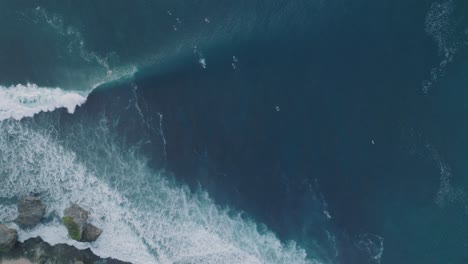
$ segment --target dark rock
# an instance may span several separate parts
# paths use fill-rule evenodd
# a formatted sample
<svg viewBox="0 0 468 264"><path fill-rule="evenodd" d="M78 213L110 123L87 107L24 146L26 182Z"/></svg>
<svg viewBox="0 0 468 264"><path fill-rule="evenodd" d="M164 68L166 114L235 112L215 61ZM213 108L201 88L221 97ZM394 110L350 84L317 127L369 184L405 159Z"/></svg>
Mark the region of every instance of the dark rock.
<svg viewBox="0 0 468 264"><path fill-rule="evenodd" d="M95 255L90 249L80 250L72 246L64 244L59 244L52 246L45 242L40 238L31 238L22 243L18 242L14 248L8 253L4 253L0 254L0 264L5 260L13 260L22 258L26 258L33 263L52 264L77 264L81 263L88 264L131 264L129 263L109 258L105 259Z"/></svg>
<svg viewBox="0 0 468 264"><path fill-rule="evenodd" d="M64 215L62 219L63 223L67 227L69 236L73 239L79 241L82 239L83 231L84 228L88 219L88 212L76 204L72 204L70 207L64 210Z"/></svg>
<svg viewBox="0 0 468 264"><path fill-rule="evenodd" d="M103 231L99 228L98 228L91 224L86 224L84 227L81 241L86 242L93 242L97 240L102 233Z"/></svg>
<svg viewBox="0 0 468 264"><path fill-rule="evenodd" d="M37 196L26 196L17 203L19 216L13 221L21 227L25 228L29 228L33 227L38 224L45 215L46 207Z"/></svg>
<svg viewBox="0 0 468 264"><path fill-rule="evenodd" d="M0 224L0 252L7 252L11 250L16 243L18 238L16 230L8 228L8 227L2 224Z"/></svg>

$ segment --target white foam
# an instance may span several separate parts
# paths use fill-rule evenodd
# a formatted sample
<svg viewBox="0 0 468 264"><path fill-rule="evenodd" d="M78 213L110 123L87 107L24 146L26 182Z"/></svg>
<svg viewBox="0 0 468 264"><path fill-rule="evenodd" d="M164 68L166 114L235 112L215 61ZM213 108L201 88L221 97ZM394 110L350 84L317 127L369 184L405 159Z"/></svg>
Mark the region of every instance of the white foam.
<svg viewBox="0 0 468 264"><path fill-rule="evenodd" d="M206 69L207 66L206 59L202 57L199 59L199 64L200 64L202 68Z"/></svg>
<svg viewBox="0 0 468 264"><path fill-rule="evenodd" d="M45 112L52 111L58 108L66 108L69 113L73 113L75 109L86 101L86 97L77 92L69 91L65 91L58 88L43 88L33 84L19 85L7 87L0 86L0 120L3 120L11 118L19 120L25 117L31 117L40 112Z"/></svg>
<svg viewBox="0 0 468 264"><path fill-rule="evenodd" d="M1 204L0 202L0 223L4 223L13 221L17 216L17 210L16 206L9 204Z"/></svg>
<svg viewBox="0 0 468 264"><path fill-rule="evenodd" d="M459 187L452 184L453 177L451 168L443 159L436 148L432 144L427 144L426 147L428 150L431 157L436 163L440 171L440 184L439 189L437 193L435 201L437 205L443 208L449 205L453 205L455 203L460 203L464 208L464 210L468 212L468 199L465 190Z"/></svg>
<svg viewBox="0 0 468 264"><path fill-rule="evenodd" d="M454 0L436 0L431 6L429 11L426 16L425 23L425 31L437 44L441 60L438 65L432 68L430 72L430 79L423 81L423 92L428 93L430 88L445 74L447 66L452 62L459 48L460 43L455 36L459 33L454 31L455 23L452 18L455 8Z"/></svg>
<svg viewBox="0 0 468 264"><path fill-rule="evenodd" d="M358 249L364 252L372 263L379 264L381 263L381 259L383 255L384 249L384 238L378 235L366 233L367 234L363 234L359 235L358 239L355 244Z"/></svg>
<svg viewBox="0 0 468 264"><path fill-rule="evenodd" d="M270 230L260 231L256 224L241 215L216 206L206 193L193 194L188 188L171 183L164 176L150 170L144 158L139 156L134 150L120 148L113 140L107 121L103 119L99 124L76 124L72 131L59 137L56 130L48 124L39 124L32 120L17 121L11 120L0 121L0 194L0 198L13 199L32 192L39 193L47 206L47 215L55 220L29 231L20 231L20 241L38 235L51 244L67 243L80 248L89 248L95 253L103 257L111 257L134 263L148 263L235 264L292 263L296 264L319 263L314 260L309 260L304 250L296 246L294 242L282 243ZM64 208L71 202L77 202L90 210L92 223L102 228L104 232L97 242L91 244L72 241L67 237L65 228L61 225L59 220ZM6 210L11 219L12 209ZM59 138L67 138L65 142Z"/></svg>

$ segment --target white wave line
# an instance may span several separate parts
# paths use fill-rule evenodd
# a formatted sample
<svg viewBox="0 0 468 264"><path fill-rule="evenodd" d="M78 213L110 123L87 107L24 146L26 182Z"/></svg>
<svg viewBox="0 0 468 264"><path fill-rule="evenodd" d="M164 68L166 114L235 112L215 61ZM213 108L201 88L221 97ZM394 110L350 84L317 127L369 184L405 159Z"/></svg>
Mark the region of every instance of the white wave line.
<svg viewBox="0 0 468 264"><path fill-rule="evenodd" d="M163 115L162 113L158 113L159 119L159 126L160 134L162 139L163 145L164 157L164 161L168 160L167 159L167 151L166 149L167 143L164 132L163 127Z"/></svg>
<svg viewBox="0 0 468 264"><path fill-rule="evenodd" d="M133 87L133 93L135 102L134 104L135 108L140 116L142 120L142 121L149 129L154 130L146 120L142 111L139 105L139 100L137 92L138 88L138 86L134 84Z"/></svg>

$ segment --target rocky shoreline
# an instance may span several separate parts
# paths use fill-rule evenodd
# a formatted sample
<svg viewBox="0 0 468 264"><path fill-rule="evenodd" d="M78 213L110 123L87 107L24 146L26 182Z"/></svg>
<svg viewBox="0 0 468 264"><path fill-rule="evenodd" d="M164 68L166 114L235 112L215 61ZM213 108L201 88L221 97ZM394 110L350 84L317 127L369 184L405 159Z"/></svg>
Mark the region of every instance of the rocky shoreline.
<svg viewBox="0 0 468 264"><path fill-rule="evenodd" d="M80 250L72 246L64 244L60 244L53 246L45 242L40 238L32 238L22 242L18 242L18 234L17 230L10 228L3 223L0 223L0 263L23 264L37 263L42 264L83 264L128 263L117 260L101 258L92 253L91 249ZM104 231L88 222L88 218L89 212L77 204L72 204L64 210L62 220L63 225L67 228L69 237L77 241L84 242L95 242ZM13 221L20 229L28 229L32 228L41 222L45 215L46 211L46 207L38 197L34 195L24 196L17 204L18 210L18 217Z"/></svg>
<svg viewBox="0 0 468 264"><path fill-rule="evenodd" d="M129 262L125 262L109 258L101 258L93 253L90 249L80 250L72 246L65 244L59 244L52 246L44 241L40 238L32 238L22 242L17 242L13 248L8 252L4 253L0 253L0 263L13 263L36 264L130 264Z"/></svg>

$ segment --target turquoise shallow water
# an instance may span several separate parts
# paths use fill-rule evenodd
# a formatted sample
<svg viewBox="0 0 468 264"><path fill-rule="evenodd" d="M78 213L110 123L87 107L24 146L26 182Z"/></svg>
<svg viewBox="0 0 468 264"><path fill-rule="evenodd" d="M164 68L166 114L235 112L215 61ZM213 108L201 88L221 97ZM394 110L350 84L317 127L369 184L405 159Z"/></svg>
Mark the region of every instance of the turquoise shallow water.
<svg viewBox="0 0 468 264"><path fill-rule="evenodd" d="M142 263L468 263L466 171L466 104L468 23L465 16L468 7L462 0L400 1L205 1L80 1L2 1L0 10L0 125L0 221L9 221L15 216L14 201L27 192L39 192L49 205L48 219L35 230L20 233L20 239L39 235L51 243L70 242L57 220L62 209L72 200L94 209L92 221L110 231L97 244L75 244L79 247L90 247L96 254Z"/></svg>

